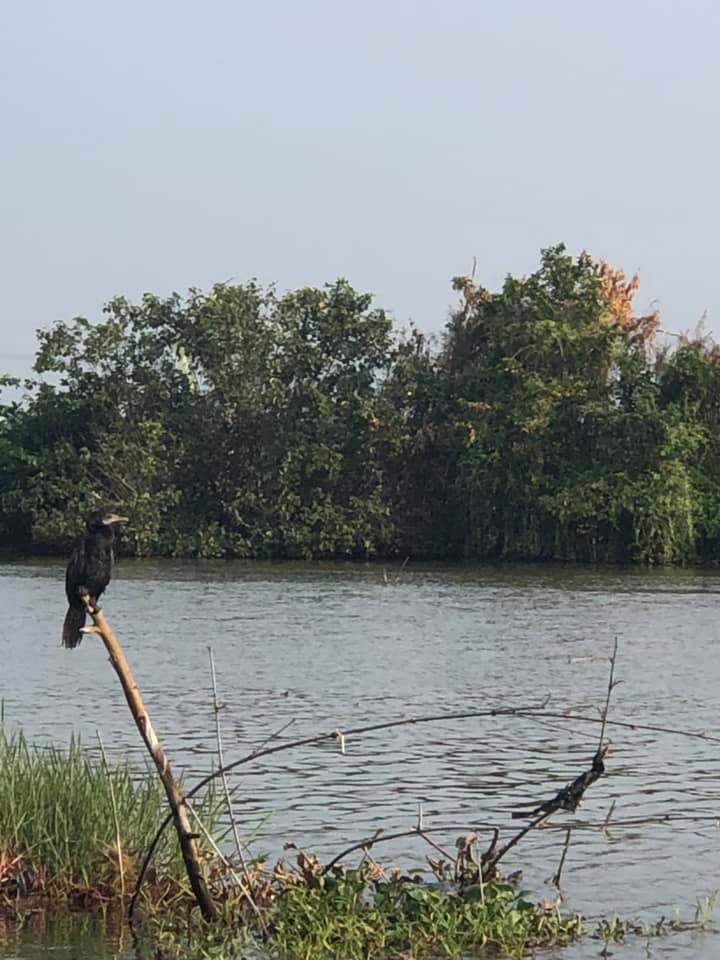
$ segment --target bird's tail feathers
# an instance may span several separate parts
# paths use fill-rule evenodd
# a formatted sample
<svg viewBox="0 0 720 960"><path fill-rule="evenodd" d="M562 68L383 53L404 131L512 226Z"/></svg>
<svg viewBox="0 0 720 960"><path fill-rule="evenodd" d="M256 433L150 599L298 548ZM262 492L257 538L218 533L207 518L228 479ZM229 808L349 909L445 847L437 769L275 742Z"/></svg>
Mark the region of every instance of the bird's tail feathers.
<svg viewBox="0 0 720 960"><path fill-rule="evenodd" d="M86 620L86 616L85 611L71 606L68 609L63 625L62 636L63 647L71 649L77 647L80 643L82 639L82 635L81 631L85 624Z"/></svg>

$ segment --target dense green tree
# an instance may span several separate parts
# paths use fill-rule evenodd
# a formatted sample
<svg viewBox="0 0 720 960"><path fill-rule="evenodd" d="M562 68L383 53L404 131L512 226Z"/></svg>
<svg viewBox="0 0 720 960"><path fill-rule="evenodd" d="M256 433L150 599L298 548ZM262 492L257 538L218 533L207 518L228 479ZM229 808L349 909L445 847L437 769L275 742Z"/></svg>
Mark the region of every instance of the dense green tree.
<svg viewBox="0 0 720 960"><path fill-rule="evenodd" d="M674 414L676 434L682 437L691 434L695 442L694 455L687 460L688 488L694 535L693 551L700 559L720 562L720 348L709 339L698 334L692 338L683 337L676 350L660 356L657 368L661 403Z"/></svg>
<svg viewBox="0 0 720 960"><path fill-rule="evenodd" d="M80 318L41 330L35 368L42 378L13 386L26 394L0 406L0 544L26 550L63 550L97 500L113 503L130 516L122 547L137 555L281 557L375 557L603 560L661 563L720 559L720 349L705 338L683 339L672 349L657 346L657 315L636 316L631 303L638 282L584 254L573 259L561 246L543 251L539 269L528 277L509 277L495 294L465 276L453 281L460 298L439 345L413 329L394 336L389 317L344 281L280 295L253 282L162 298L146 295L137 304L120 297L111 300L97 324Z"/></svg>
<svg viewBox="0 0 720 960"><path fill-rule="evenodd" d="M104 320L94 326L81 318L41 332L36 372L55 376L58 385L32 384L27 402L6 407L1 434L3 457L0 496L8 539L55 547L76 532L78 520L97 498L121 504L132 519L126 531L134 552L206 556L369 556L385 542L388 512L370 451L376 381L392 355L391 320L342 280L321 290L305 289L279 297L254 285L217 285L207 294L192 290L186 299L145 296L139 305L118 297L107 305Z"/></svg>
<svg viewBox="0 0 720 960"><path fill-rule="evenodd" d="M465 276L454 280L463 300L449 322L441 364L453 403L457 438L452 504L447 511L449 552L481 558L617 560L641 559L652 563L686 559L692 550L693 534L690 481L687 470L698 441L697 431L659 404L654 373L649 362L657 317L634 317L630 306L637 283L584 254L573 260L561 246L543 251L541 269L527 278L508 277L501 291L494 295Z"/></svg>

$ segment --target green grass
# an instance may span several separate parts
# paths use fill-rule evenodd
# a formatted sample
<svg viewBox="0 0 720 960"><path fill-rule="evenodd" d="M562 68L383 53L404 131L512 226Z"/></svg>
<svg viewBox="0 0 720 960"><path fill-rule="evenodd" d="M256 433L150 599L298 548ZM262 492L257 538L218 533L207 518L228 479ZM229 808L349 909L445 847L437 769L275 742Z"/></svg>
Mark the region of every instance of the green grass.
<svg viewBox="0 0 720 960"><path fill-rule="evenodd" d="M105 767L101 760L94 760L87 750L74 740L67 750L29 745L21 733L9 738L0 725L0 891L7 895L45 894L55 899L95 896L105 899L117 897L121 884L121 862L125 891L131 891L138 863L168 809L165 794L154 770L146 769L138 776L126 764ZM183 866L173 830L167 830L155 859L166 880L182 880ZM113 807L113 793L117 812L117 827ZM207 802L204 811L206 823L209 811Z"/></svg>

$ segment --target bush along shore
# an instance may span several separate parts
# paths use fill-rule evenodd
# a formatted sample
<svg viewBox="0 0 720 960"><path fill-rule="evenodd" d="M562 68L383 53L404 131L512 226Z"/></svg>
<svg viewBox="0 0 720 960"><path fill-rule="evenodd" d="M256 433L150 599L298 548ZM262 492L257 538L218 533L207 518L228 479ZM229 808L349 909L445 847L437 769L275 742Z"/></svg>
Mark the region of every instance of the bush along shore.
<svg viewBox="0 0 720 960"><path fill-rule="evenodd" d="M527 277L508 276L500 291L492 292L465 275L452 281L458 302L438 340L413 329L394 333L390 317L345 281L281 294L252 282L161 298L147 293L137 304L119 296L109 301L99 322L61 320L39 332L34 381L0 380L15 389L0 407L0 547L30 553L64 551L98 498L117 504L130 519L122 549L137 556L284 558L356 558L612 561L662 564L720 560L720 348L700 332L668 339L655 312L638 314L632 305L638 281L585 254L573 258L560 246L543 251L539 268Z"/></svg>

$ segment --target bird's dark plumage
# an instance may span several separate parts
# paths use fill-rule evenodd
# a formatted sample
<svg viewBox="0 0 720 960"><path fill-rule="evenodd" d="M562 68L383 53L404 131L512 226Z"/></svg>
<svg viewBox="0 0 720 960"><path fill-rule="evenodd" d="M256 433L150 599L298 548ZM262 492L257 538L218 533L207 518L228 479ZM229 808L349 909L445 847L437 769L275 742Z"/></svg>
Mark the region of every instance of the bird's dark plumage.
<svg viewBox="0 0 720 960"><path fill-rule="evenodd" d="M65 648L74 648L81 642L86 616L83 594L87 593L95 604L111 580L113 561L113 524L128 519L107 511L96 511L90 515L87 521L87 533L75 546L69 559L66 572L66 593L69 605L63 626L62 641Z"/></svg>

